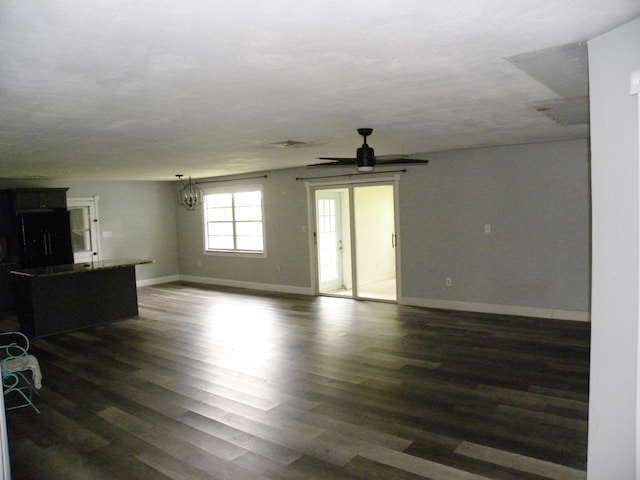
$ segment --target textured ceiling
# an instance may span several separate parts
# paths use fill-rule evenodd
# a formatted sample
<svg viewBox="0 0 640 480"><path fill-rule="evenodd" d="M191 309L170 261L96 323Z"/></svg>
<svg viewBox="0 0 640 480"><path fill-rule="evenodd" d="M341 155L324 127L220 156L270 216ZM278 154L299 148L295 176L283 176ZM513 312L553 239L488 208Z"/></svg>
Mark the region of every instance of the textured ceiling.
<svg viewBox="0 0 640 480"><path fill-rule="evenodd" d="M197 178L315 164L315 156L352 156L360 143L357 127L374 127L369 143L380 154L413 154L472 147L587 138L586 41L640 16L639 0L457 0L437 1L411 0L321 0L235 0L231 2L204 0L1 0L0 5L0 177L34 177L93 179L149 179L174 180L177 172ZM286 147L273 145L290 140L304 143Z"/></svg>

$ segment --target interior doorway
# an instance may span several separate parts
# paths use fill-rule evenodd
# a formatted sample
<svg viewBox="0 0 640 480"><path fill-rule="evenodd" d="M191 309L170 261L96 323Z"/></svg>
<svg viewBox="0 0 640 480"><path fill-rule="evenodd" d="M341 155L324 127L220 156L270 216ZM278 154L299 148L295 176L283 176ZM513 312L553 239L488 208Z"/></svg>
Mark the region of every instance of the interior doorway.
<svg viewBox="0 0 640 480"><path fill-rule="evenodd" d="M397 301L397 284L395 191L393 182L380 184L357 184L327 187L315 187L314 192L316 264L318 283L319 294L392 301Z"/></svg>

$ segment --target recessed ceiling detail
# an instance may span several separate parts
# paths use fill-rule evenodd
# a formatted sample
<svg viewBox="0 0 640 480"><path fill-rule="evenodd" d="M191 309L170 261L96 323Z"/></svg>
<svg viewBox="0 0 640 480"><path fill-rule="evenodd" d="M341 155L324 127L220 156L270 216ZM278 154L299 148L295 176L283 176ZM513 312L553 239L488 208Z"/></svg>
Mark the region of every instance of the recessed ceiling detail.
<svg viewBox="0 0 640 480"><path fill-rule="evenodd" d="M589 125L588 72L588 55L586 42L577 42L512 56L505 59L562 98L548 99L532 104L536 111L542 113L561 126L584 125Z"/></svg>
<svg viewBox="0 0 640 480"><path fill-rule="evenodd" d="M558 46L512 56L506 58L509 62L541 83L558 95L565 98L574 98L588 96L588 55L586 42L578 42L570 44Z"/></svg>

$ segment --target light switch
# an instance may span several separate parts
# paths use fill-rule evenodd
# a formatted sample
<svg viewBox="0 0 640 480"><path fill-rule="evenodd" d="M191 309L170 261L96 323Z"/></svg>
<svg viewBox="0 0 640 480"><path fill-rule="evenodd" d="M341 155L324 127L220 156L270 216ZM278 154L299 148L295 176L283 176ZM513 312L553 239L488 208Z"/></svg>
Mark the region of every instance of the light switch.
<svg viewBox="0 0 640 480"><path fill-rule="evenodd" d="M491 224L485 224L484 227L484 233L487 234L491 233Z"/></svg>

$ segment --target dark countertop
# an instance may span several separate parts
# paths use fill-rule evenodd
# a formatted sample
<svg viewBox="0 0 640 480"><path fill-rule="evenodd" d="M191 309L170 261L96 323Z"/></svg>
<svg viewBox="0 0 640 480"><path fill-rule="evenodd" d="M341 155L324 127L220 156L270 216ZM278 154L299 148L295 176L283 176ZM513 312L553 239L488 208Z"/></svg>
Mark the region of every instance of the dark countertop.
<svg viewBox="0 0 640 480"><path fill-rule="evenodd" d="M137 259L131 259L125 258L123 259L114 259L99 261L51 266L11 270L10 274L32 277L46 277L76 274L102 270L120 268L153 263L153 260Z"/></svg>

